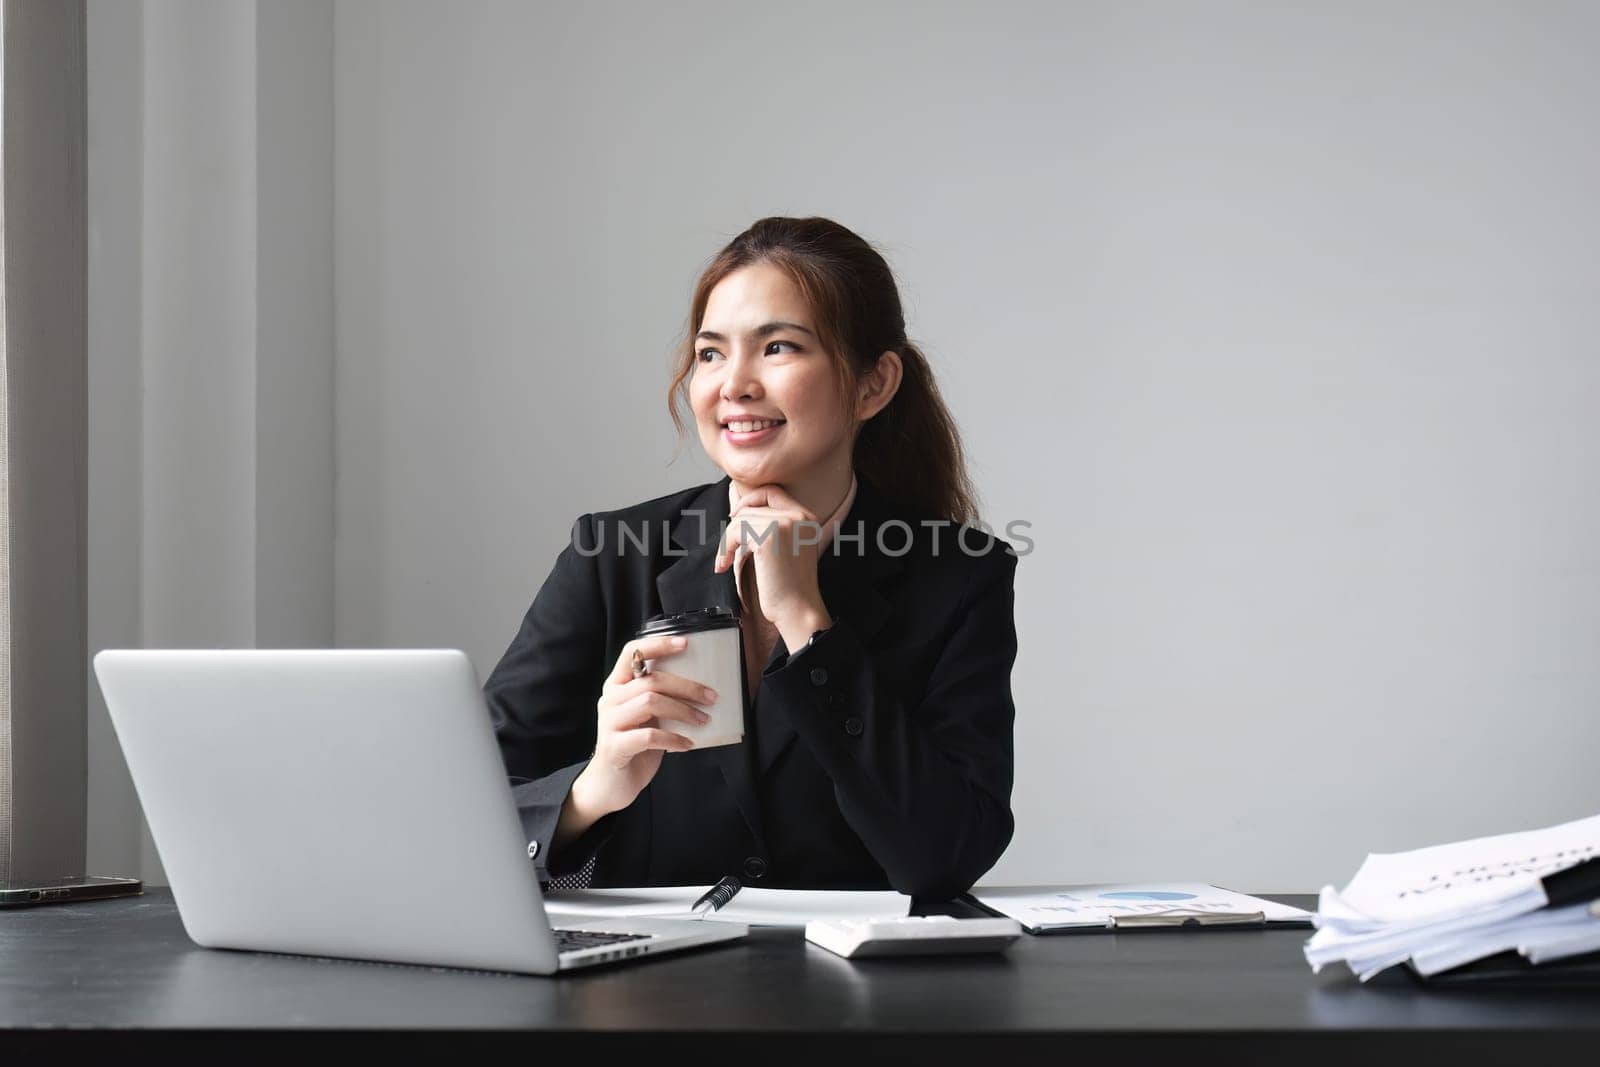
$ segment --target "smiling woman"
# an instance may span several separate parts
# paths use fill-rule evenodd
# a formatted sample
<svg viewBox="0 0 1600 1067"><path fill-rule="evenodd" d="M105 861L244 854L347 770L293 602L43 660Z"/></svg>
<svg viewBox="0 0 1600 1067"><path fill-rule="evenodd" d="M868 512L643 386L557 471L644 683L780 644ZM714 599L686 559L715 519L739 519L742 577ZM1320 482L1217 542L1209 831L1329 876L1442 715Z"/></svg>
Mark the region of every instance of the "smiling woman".
<svg viewBox="0 0 1600 1067"><path fill-rule="evenodd" d="M997 861L1011 838L1015 554L1007 543L971 527L977 517L958 434L923 356L908 339L897 287L883 257L858 235L826 218L763 218L718 253L694 289L689 328L667 396L681 435L684 405L722 479L617 511L583 514L484 691L536 868L547 881L582 872L590 885L709 885L730 874L767 887L884 888L942 900L964 891ZM737 619L743 674L737 693L716 693L672 663L707 663L688 646L720 640L704 629L719 607ZM692 738L710 713L742 716L743 742L696 749ZM678 644L662 631L693 630Z"/></svg>
<svg viewBox="0 0 1600 1067"><path fill-rule="evenodd" d="M682 350L669 391L669 410L681 433L680 407L685 401L693 412L706 453L737 481L775 480L811 469L824 445L850 445L825 473L838 484L842 468L853 465L878 487L895 486L903 503L920 512L964 523L977 518L957 429L941 399L926 359L908 339L898 290L886 261L865 240L828 219L767 218L759 221L722 251L703 273L692 299L691 320L699 326ZM784 418L779 399L747 407L712 395L730 384L735 388L751 385L782 390L782 402L806 405L804 423L797 412L789 440L778 448L777 435L744 438L723 428L731 416ZM730 446L768 443L775 448L739 453ZM754 361L771 369L752 375Z"/></svg>

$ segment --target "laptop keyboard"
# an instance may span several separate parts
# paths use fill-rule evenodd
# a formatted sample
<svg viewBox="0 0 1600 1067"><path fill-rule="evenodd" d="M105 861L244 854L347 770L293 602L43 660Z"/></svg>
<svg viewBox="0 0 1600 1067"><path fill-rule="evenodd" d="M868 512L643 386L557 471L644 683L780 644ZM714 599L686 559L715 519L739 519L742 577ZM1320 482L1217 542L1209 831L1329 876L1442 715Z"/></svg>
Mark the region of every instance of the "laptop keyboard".
<svg viewBox="0 0 1600 1067"><path fill-rule="evenodd" d="M553 931L558 952L563 952L631 941L648 940L651 935L601 932L555 928Z"/></svg>

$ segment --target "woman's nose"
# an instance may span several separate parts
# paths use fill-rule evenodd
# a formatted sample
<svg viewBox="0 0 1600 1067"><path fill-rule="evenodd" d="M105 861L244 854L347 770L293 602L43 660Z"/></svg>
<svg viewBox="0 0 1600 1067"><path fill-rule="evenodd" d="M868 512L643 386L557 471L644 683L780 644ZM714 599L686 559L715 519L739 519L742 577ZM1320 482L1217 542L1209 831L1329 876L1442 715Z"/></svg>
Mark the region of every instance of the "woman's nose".
<svg viewBox="0 0 1600 1067"><path fill-rule="evenodd" d="M721 392L723 399L728 400L761 396L762 392L759 377L759 362L742 356L736 356L731 362Z"/></svg>

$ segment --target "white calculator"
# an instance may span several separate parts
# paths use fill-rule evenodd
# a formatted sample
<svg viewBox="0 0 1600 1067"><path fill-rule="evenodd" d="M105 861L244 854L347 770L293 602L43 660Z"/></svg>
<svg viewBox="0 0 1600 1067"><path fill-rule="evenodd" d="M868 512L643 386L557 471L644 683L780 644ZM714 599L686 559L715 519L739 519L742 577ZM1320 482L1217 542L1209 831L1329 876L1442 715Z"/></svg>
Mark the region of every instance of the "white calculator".
<svg viewBox="0 0 1600 1067"><path fill-rule="evenodd" d="M1016 920L1008 918L961 919L950 916L903 916L891 918L811 920L805 927L806 940L841 956L849 958L995 952L1002 951L1022 935L1022 927Z"/></svg>

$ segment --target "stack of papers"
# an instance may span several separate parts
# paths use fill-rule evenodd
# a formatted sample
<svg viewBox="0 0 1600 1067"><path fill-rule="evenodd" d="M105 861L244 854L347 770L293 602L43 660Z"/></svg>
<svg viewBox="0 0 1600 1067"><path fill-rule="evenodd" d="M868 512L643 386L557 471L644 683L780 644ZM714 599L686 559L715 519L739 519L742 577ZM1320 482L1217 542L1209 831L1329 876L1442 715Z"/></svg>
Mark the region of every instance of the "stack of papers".
<svg viewBox="0 0 1600 1067"><path fill-rule="evenodd" d="M1332 962L1344 962L1363 982L1391 967L1407 963L1418 975L1433 976L1500 953L1516 953L1532 966L1600 950L1600 815L1544 829L1482 838L1399 853L1369 855L1345 889L1323 888L1314 922L1318 929L1304 949L1313 972Z"/></svg>

